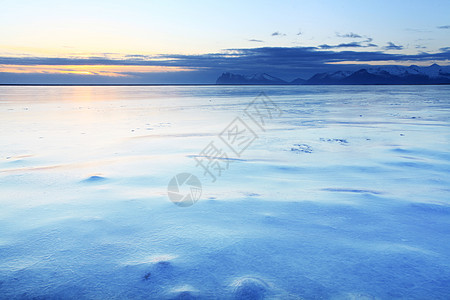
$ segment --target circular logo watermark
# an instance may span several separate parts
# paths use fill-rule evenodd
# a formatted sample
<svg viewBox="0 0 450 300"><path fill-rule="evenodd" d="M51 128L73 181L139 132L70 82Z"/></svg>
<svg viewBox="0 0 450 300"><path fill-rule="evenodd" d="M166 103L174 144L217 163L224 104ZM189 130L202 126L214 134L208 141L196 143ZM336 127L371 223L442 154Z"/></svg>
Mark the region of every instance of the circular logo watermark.
<svg viewBox="0 0 450 300"><path fill-rule="evenodd" d="M183 207L187 207L192 205L198 201L201 197L202 189L201 183L197 177L189 173L179 173L171 179L168 185L168 196L171 201L177 205Z"/></svg>

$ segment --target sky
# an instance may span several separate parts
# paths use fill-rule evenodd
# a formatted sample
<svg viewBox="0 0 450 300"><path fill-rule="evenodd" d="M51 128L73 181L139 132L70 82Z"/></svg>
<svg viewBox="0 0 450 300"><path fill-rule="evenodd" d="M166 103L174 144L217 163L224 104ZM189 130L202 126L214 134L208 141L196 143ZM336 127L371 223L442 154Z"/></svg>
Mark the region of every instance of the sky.
<svg viewBox="0 0 450 300"><path fill-rule="evenodd" d="M300 1L233 1L154 1L150 0L104 1L50 1L0 0L0 83L213 83L222 72L248 74L265 72L289 81L299 77L307 79L316 73L337 70L352 70L371 65L429 65L433 63L450 66L450 1L382 0Z"/></svg>

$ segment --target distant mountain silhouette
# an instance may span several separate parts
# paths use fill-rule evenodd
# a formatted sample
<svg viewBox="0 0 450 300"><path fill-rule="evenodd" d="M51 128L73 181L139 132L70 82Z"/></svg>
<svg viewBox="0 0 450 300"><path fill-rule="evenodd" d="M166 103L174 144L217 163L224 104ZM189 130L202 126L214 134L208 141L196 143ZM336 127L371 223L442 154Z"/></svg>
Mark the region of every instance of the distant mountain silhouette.
<svg viewBox="0 0 450 300"><path fill-rule="evenodd" d="M229 73L224 73L217 79L216 84L288 84L287 82L279 78L270 75L265 73L259 73L247 76L238 74Z"/></svg>
<svg viewBox="0 0 450 300"><path fill-rule="evenodd" d="M436 64L426 67L421 67L414 65L408 67L404 66L391 66L361 69L354 72L344 71L340 71L325 73L318 73L307 80L300 78L287 82L279 78L270 75L266 73L261 73L248 76L230 73L223 73L216 81L217 84L266 84L270 85L277 84L310 85L357 85L366 84L370 85L383 84L405 84L409 85L420 84L450 84L450 67L443 67Z"/></svg>
<svg viewBox="0 0 450 300"><path fill-rule="evenodd" d="M339 84L341 80L347 77L352 74L352 72L348 72L338 71L337 72L329 73L318 73L313 76L309 79L305 80L304 84Z"/></svg>
<svg viewBox="0 0 450 300"><path fill-rule="evenodd" d="M291 84L298 85L303 84L307 81L306 80L301 78L298 78L294 79L294 80L289 83Z"/></svg>

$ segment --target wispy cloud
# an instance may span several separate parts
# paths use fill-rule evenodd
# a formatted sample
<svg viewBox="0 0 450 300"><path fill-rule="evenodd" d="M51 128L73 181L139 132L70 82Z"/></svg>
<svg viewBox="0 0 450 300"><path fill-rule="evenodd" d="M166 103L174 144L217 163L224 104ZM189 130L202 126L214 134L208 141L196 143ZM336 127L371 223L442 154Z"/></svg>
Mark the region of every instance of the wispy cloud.
<svg viewBox="0 0 450 300"><path fill-rule="evenodd" d="M362 48L373 47L377 47L379 46L371 42L374 40L371 37L363 36L359 34L352 32L344 34L339 34L341 33L335 32L336 36L342 38L347 38L358 39L365 38L365 40L356 42L345 43L341 43L336 45L323 44L318 46L319 48L324 49L330 49L349 48Z"/></svg>
<svg viewBox="0 0 450 300"><path fill-rule="evenodd" d="M388 42L387 44L388 45L383 48L386 50L402 50L404 47L401 45L397 45L392 42Z"/></svg>
<svg viewBox="0 0 450 300"><path fill-rule="evenodd" d="M338 37L345 38L362 38L362 36L358 34L351 32L349 33L344 34L336 33L337 38Z"/></svg>
<svg viewBox="0 0 450 300"><path fill-rule="evenodd" d="M360 43L356 42L353 42L349 43L342 43L337 45L333 45L323 44L318 46L319 48L324 49L330 49L347 48L358 48L363 47Z"/></svg>
<svg viewBox="0 0 450 300"><path fill-rule="evenodd" d="M450 29L450 25L446 25L442 26L438 26L437 28L440 29Z"/></svg>
<svg viewBox="0 0 450 300"><path fill-rule="evenodd" d="M253 42L264 43L264 41L263 40L255 39L250 39L247 41Z"/></svg>
<svg viewBox="0 0 450 300"><path fill-rule="evenodd" d="M377 45L375 44L369 43L365 43L368 41L363 41L365 42L359 42L343 43L336 45L332 45L324 44L317 46L321 49L330 49L349 48L360 48L373 47L377 47Z"/></svg>
<svg viewBox="0 0 450 300"><path fill-rule="evenodd" d="M274 32L270 35L273 36L286 36L286 34L276 31L277 32Z"/></svg>

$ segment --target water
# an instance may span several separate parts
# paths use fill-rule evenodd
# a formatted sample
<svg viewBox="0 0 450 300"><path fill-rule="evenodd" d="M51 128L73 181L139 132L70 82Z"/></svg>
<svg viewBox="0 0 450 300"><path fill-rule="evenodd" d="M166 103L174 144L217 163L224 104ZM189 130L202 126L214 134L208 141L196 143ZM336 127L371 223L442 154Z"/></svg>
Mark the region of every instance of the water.
<svg viewBox="0 0 450 300"><path fill-rule="evenodd" d="M450 287L450 86L281 86L111 87L3 87L0 92L0 298L156 299L448 299ZM168 183L176 175L184 172L197 176L202 186L201 198L193 206L179 207L170 201L167 192ZM257 136L238 157L218 136L238 116ZM283 112L266 119L263 128L258 127L244 112L248 104L263 91ZM215 160L224 168L214 181L196 162L211 141L228 159Z"/></svg>

